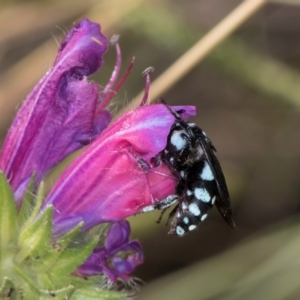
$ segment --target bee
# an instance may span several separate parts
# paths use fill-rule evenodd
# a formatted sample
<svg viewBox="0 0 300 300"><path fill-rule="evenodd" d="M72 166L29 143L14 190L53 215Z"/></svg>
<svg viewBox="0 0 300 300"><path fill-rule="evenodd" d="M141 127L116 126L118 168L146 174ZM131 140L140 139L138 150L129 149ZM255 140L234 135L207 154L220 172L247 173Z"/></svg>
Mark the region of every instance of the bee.
<svg viewBox="0 0 300 300"><path fill-rule="evenodd" d="M183 120L179 115L185 111L174 111L169 108L175 117L175 121L168 136L166 148L155 157L152 161L161 162L167 165L178 181L174 195L169 196L151 207L144 208L144 211L155 209L165 210L174 203L179 202L169 215L171 222L171 227L168 234L181 236L197 228L200 222L204 221L212 207L215 205L227 223L234 228L235 224L232 213L229 195L224 175L219 162L215 154L216 150L212 143L203 130L199 128L196 124Z"/></svg>

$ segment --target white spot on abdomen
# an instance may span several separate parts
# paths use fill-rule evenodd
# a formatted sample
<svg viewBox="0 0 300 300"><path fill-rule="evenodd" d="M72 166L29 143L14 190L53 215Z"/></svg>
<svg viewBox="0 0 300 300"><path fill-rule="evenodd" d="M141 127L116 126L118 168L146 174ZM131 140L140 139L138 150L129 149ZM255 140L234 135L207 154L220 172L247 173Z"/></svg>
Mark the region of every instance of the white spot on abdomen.
<svg viewBox="0 0 300 300"><path fill-rule="evenodd" d="M186 232L185 231L181 226L177 226L176 229L176 234L178 235L182 235Z"/></svg>
<svg viewBox="0 0 300 300"><path fill-rule="evenodd" d="M190 231L194 230L196 227L196 225L191 225L188 227L189 231Z"/></svg>
<svg viewBox="0 0 300 300"><path fill-rule="evenodd" d="M216 198L216 197L215 195L212 199L212 205L214 205Z"/></svg>
<svg viewBox="0 0 300 300"><path fill-rule="evenodd" d="M201 179L205 180L210 181L214 180L214 176L212 172L210 167L206 161L205 162L204 167L200 176Z"/></svg>
<svg viewBox="0 0 300 300"><path fill-rule="evenodd" d="M201 221L204 221L206 219L207 215L208 214L204 214L201 218Z"/></svg>
<svg viewBox="0 0 300 300"><path fill-rule="evenodd" d="M189 206L189 211L195 216L199 216L200 214L200 210L198 206L194 203L191 203Z"/></svg>
<svg viewBox="0 0 300 300"><path fill-rule="evenodd" d="M210 201L211 198L209 193L208 192L205 188L195 188L194 192L195 196L197 199L206 203Z"/></svg>

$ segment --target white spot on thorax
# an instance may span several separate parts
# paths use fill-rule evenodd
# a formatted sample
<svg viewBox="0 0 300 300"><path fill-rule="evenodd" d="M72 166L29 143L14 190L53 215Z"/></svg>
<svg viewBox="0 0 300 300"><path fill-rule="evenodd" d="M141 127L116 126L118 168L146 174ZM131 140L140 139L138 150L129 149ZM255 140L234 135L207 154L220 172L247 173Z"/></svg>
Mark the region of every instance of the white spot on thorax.
<svg viewBox="0 0 300 300"><path fill-rule="evenodd" d="M200 176L201 179L210 181L214 180L214 176L208 163L205 161L204 167Z"/></svg>
<svg viewBox="0 0 300 300"><path fill-rule="evenodd" d="M191 203L189 206L189 211L195 216L199 216L200 214L200 210L198 206L194 203Z"/></svg>
<svg viewBox="0 0 300 300"><path fill-rule="evenodd" d="M194 193L197 199L206 203L210 201L211 198L209 193L208 192L205 188L195 188Z"/></svg>
<svg viewBox="0 0 300 300"><path fill-rule="evenodd" d="M178 131L174 131L171 137L170 143L179 151L183 149L186 145L187 143L186 139L183 138L182 135L185 131L182 130Z"/></svg>
<svg viewBox="0 0 300 300"><path fill-rule="evenodd" d="M190 190L187 190L186 194L187 192L187 196L190 196L194 193Z"/></svg>

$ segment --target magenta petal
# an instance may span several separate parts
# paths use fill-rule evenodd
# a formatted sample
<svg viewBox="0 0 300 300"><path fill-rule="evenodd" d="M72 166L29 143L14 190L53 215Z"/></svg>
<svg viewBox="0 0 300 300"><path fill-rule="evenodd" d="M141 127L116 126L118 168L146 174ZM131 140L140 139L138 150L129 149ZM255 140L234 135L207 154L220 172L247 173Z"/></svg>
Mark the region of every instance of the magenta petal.
<svg viewBox="0 0 300 300"><path fill-rule="evenodd" d="M69 71L71 70L74 74L83 76L83 74L87 76L97 71L101 66L103 62L102 55L107 51L108 45L108 40L101 32L100 25L92 22L87 19L83 19L80 23L74 25L62 42L54 65Z"/></svg>
<svg viewBox="0 0 300 300"><path fill-rule="evenodd" d="M187 120L189 117L197 115L196 114L196 107L194 106L171 106L172 110L179 112L181 118L184 118L182 119Z"/></svg>
<svg viewBox="0 0 300 300"><path fill-rule="evenodd" d="M167 141L167 137L174 122L175 118L170 112L167 106L163 104L152 104L154 105L143 106L122 116L114 122L115 123L102 133L100 140L113 139L120 145L126 144L131 146L133 150L147 160L153 157L165 148Z"/></svg>
<svg viewBox="0 0 300 300"><path fill-rule="evenodd" d="M103 110L98 113L98 114L94 116L94 122L93 129L92 140L93 140L108 126L111 121L112 118L110 112L106 110Z"/></svg>
<svg viewBox="0 0 300 300"><path fill-rule="evenodd" d="M80 216L85 223L84 230L100 223L111 221L117 221L135 213L146 204L151 205L151 196L143 170L139 166L134 158L130 156L129 149L127 148L114 153L109 158L105 157L106 149L100 152L93 153L92 157L86 157L88 161L82 165L78 159L78 169L74 163L67 169L54 187L45 201L45 204L53 204L55 208L53 233L56 235L57 225L67 217L78 219ZM112 149L107 149L109 151L116 151ZM66 228L67 231L72 228Z"/></svg>
<svg viewBox="0 0 300 300"><path fill-rule="evenodd" d="M102 56L107 49L108 43L107 39L100 31L100 26L86 19L73 27L73 28L62 43L54 65L29 95L18 113L7 135L0 157L0 167L9 179L18 201L20 201L32 173L36 171L36 184L38 184L49 170L69 154L79 148L89 143L95 134L103 129L107 123L94 120L99 88L96 84L89 84L86 77L100 68L103 61Z"/></svg>
<svg viewBox="0 0 300 300"><path fill-rule="evenodd" d="M151 205L157 200L157 196L165 195L167 192L159 192L159 188L152 194L158 184L156 178L154 184L151 177L155 177L145 169L144 162L150 165L150 159L165 148L168 134L176 118L164 104L157 104L139 108L122 116L102 133L66 170L59 179L46 199L44 205L52 204L55 208L54 219L54 234L56 229L55 225L59 223L66 218L82 218L85 224L84 230L102 222L118 221L137 213L144 207ZM171 177L170 171L166 169L167 177L162 176L160 180L167 179L168 193L172 190L174 193L175 182Z"/></svg>
<svg viewBox="0 0 300 300"><path fill-rule="evenodd" d="M175 189L177 182L177 178L174 177L167 166L163 164L162 164L152 172L150 172L147 176L147 177L149 184L151 193L153 197L153 204L157 202L162 199L166 198L167 196L175 194Z"/></svg>

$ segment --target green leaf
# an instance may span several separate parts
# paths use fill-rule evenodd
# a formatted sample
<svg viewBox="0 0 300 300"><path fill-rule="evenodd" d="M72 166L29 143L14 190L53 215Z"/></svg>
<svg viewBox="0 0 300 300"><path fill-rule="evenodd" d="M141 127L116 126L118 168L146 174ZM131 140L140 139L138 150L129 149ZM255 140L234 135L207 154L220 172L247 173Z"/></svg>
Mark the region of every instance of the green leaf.
<svg viewBox="0 0 300 300"><path fill-rule="evenodd" d="M75 291L71 298L71 300L91 300L95 299L100 300L98 299L105 300L121 300L126 299L126 295L120 292L112 291L102 290L99 288L92 286L91 287L79 289Z"/></svg>
<svg viewBox="0 0 300 300"><path fill-rule="evenodd" d="M9 184L4 174L0 170L0 244L1 258L2 256L3 249L6 249L9 243L16 235L17 216L17 212L14 198L13 193Z"/></svg>
<svg viewBox="0 0 300 300"><path fill-rule="evenodd" d="M25 259L31 256L32 257L39 256L43 255L49 251L50 241L52 230L52 224L53 206L48 206L38 218L26 223L21 230L19 237L18 244L20 250L15 260L19 263Z"/></svg>

